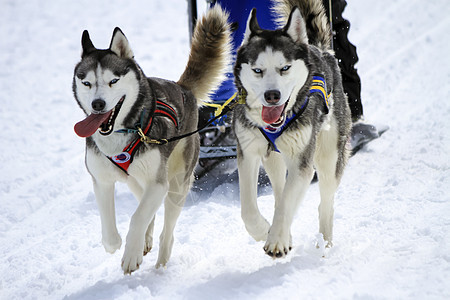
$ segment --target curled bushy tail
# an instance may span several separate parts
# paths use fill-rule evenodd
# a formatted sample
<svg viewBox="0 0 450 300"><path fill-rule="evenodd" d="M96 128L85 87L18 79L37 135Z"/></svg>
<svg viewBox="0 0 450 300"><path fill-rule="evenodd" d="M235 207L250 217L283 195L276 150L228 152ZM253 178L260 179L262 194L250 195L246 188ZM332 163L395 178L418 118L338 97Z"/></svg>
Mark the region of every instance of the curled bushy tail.
<svg viewBox="0 0 450 300"><path fill-rule="evenodd" d="M185 70L179 79L178 84L191 91L197 99L200 106L203 101L208 101L208 95L219 87L220 83L225 79L225 73L228 66L231 62L231 30L228 21L228 15L217 3L213 8L209 9L203 17L197 22L192 39L190 56Z"/></svg>
<svg viewBox="0 0 450 300"><path fill-rule="evenodd" d="M273 0L273 5L272 9L277 17L276 22L282 27L285 25L293 8L298 7L306 24L307 32L309 43L318 47L323 50L331 50L331 30L330 25L326 16L326 13L321 0Z"/></svg>

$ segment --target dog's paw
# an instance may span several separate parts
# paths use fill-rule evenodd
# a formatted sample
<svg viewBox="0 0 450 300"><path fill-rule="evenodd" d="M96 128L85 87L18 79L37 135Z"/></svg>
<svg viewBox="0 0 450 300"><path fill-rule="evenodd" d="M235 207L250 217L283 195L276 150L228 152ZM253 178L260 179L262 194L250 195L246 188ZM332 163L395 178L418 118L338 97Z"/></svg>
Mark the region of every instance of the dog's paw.
<svg viewBox="0 0 450 300"><path fill-rule="evenodd" d="M325 243L321 243L317 242L316 245L316 249L327 249L332 248L333 244L332 242L325 241Z"/></svg>
<svg viewBox="0 0 450 300"><path fill-rule="evenodd" d="M292 250L292 246L289 245L289 246L286 245L281 243L269 244L265 243L267 244L263 248L266 254L273 258L281 258L285 256Z"/></svg>
<svg viewBox="0 0 450 300"><path fill-rule="evenodd" d="M167 261L166 262L160 261L158 260L155 266L156 269L159 269L161 266L163 269L167 269L167 265L166 267Z"/></svg>
<svg viewBox="0 0 450 300"><path fill-rule="evenodd" d="M280 258L286 256L292 249L292 245L290 235L289 233L285 234L279 234L281 233L276 234L272 232L272 228L271 231L268 236L267 241L263 249L264 249L265 253L270 256L274 258Z"/></svg>
<svg viewBox="0 0 450 300"><path fill-rule="evenodd" d="M170 257L170 253L162 253L160 248L159 256L155 266L157 270L158 269L161 267L164 267L162 268L167 269L166 263L167 264L168 262Z"/></svg>
<svg viewBox="0 0 450 300"><path fill-rule="evenodd" d="M171 254L172 245L167 246L165 247L164 243L160 243L160 247L158 255L158 258L155 266L157 270L158 269L162 266L165 270L166 269L166 265L168 262L170 258Z"/></svg>
<svg viewBox="0 0 450 300"><path fill-rule="evenodd" d="M143 254L144 256L150 252L152 248L153 240L151 237L146 237L144 245L144 249Z"/></svg>
<svg viewBox="0 0 450 300"><path fill-rule="evenodd" d="M124 255L122 259L122 263L121 265L124 272L124 274L130 274L135 271L138 270L143 261L143 253L142 249L138 249L136 248L134 249L126 247Z"/></svg>
<svg viewBox="0 0 450 300"><path fill-rule="evenodd" d="M113 253L120 248L122 244L122 240L119 234L116 234L111 236L102 238L102 243L105 249L105 251L112 254Z"/></svg>
<svg viewBox="0 0 450 300"><path fill-rule="evenodd" d="M266 219L262 218L261 219L251 225L247 223L245 226L249 234L257 241L266 241L268 237L270 226L269 222Z"/></svg>

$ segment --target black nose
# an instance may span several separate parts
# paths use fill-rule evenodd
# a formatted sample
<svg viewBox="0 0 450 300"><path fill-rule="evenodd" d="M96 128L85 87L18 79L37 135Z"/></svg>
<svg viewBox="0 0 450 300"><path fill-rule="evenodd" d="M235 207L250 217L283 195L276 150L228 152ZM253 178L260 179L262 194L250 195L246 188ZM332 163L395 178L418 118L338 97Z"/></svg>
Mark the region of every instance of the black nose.
<svg viewBox="0 0 450 300"><path fill-rule="evenodd" d="M97 99L92 102L92 108L96 111L100 112L101 111L105 108L106 104L107 103L103 100L101 99Z"/></svg>
<svg viewBox="0 0 450 300"><path fill-rule="evenodd" d="M269 90L265 92L264 95L265 100L270 104L275 104L280 101L281 94L279 90Z"/></svg>

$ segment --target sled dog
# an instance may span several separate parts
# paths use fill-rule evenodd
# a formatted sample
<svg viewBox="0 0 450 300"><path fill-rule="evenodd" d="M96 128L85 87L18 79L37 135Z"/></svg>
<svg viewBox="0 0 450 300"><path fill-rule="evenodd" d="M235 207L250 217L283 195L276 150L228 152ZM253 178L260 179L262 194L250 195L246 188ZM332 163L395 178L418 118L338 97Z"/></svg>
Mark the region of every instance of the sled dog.
<svg viewBox="0 0 450 300"><path fill-rule="evenodd" d="M153 239L154 217L163 200L165 209L164 225L160 238L159 252L156 267L165 266L169 259L174 241L173 232L178 217L182 209L193 178L193 170L197 162L199 150L199 136L195 134L174 142L153 144L152 140L171 138L195 131L198 123L198 107L221 82L230 59L230 31L226 13L217 5L199 21L193 37L190 56L186 67L178 82L155 78L147 78L135 60L127 39L119 28L115 29L108 49L100 50L94 47L86 30L82 36L82 59L75 67L73 81L74 97L87 117L75 125L75 132L86 139L86 167L93 179L94 192L100 213L102 230L102 243L107 252L113 253L121 247L122 241L116 226L114 197L115 181L126 182L139 204L131 219L122 261L122 269L126 275L138 269L143 260L143 256L151 250Z"/></svg>
<svg viewBox="0 0 450 300"><path fill-rule="evenodd" d="M237 107L234 112L234 128L238 145L238 164L241 206L241 214L247 230L254 239L266 241L264 248L267 255L274 257L284 257L292 248L290 229L295 213L306 192L316 170L318 175L321 200L319 208L319 229L328 247L332 245L333 213L334 196L348 158L347 143L351 128L350 112L342 85L340 71L330 45L331 34L321 0L277 0L275 8L284 26L276 30L264 30L259 27L255 9L250 13L242 44L238 50L234 71L236 87L246 98L246 103ZM257 178L261 161L272 185L275 201L275 207L272 225L260 214L257 203Z"/></svg>

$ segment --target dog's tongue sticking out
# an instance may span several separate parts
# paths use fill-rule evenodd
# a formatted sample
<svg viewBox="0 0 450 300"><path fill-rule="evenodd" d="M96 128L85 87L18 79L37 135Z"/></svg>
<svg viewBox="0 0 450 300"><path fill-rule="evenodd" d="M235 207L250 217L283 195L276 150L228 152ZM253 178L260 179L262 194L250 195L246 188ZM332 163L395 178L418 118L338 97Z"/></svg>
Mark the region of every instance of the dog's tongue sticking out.
<svg viewBox="0 0 450 300"><path fill-rule="evenodd" d="M109 118L112 112L107 112L109 113L101 114L92 114L83 120L74 125L74 129L75 133L81 137L88 137L94 134L96 131L101 125L103 123Z"/></svg>
<svg viewBox="0 0 450 300"><path fill-rule="evenodd" d="M284 105L280 105L278 106L273 106L267 107L269 106L263 106L262 113L262 118L265 123L270 124L277 122L280 119L284 109Z"/></svg>

